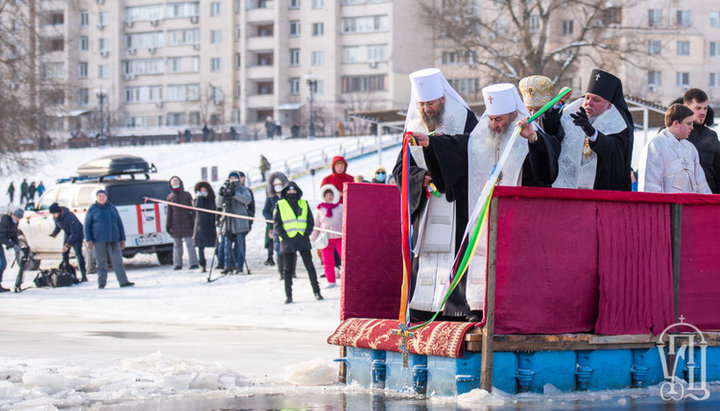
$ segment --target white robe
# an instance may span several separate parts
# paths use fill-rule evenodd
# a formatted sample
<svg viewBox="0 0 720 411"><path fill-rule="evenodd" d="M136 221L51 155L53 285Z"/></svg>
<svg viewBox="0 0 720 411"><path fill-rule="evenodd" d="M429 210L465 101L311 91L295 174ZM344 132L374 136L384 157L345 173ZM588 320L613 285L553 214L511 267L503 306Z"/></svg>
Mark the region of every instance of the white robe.
<svg viewBox="0 0 720 411"><path fill-rule="evenodd" d="M686 139L679 139L669 131L665 129L649 142L643 150L639 169L638 190L646 192L669 193L687 193L712 194L707 183L704 172L699 163L699 156L695 146Z"/></svg>
<svg viewBox="0 0 720 411"><path fill-rule="evenodd" d="M438 197L431 195L415 226L418 231L417 240L413 254L419 257L419 266L414 293L409 306L413 309L425 311L436 311L440 309L444 294L443 290L449 285L449 278L454 260L456 215L454 202L448 202L444 194ZM460 103L447 97L441 126L435 130L443 134L452 135L463 134L467 118L468 110ZM429 133L417 109L409 114L406 131ZM418 167L422 168L427 170L422 147L411 147L411 154Z"/></svg>
<svg viewBox="0 0 720 411"><path fill-rule="evenodd" d="M487 116L483 116L470 136L468 144L468 215L470 216L480 197L483 188L513 132L515 127L511 124L505 132L497 139L492 137ZM486 283L485 281L487 264L487 225L481 233L478 246L466 274L466 300L471 310L483 310ZM518 137L502 170L501 179L496 185L509 186L521 186L523 164L529 152L527 138Z"/></svg>

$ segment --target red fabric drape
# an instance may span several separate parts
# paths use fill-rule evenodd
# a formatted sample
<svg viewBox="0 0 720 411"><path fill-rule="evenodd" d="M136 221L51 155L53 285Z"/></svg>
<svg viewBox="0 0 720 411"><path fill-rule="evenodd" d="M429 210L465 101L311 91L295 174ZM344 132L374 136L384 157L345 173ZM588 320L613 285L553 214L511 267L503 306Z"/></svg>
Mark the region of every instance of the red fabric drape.
<svg viewBox="0 0 720 411"><path fill-rule="evenodd" d="M685 321L695 325L703 331L720 330L720 207L705 205L684 205L682 215L682 233L679 300L679 315L685 316Z"/></svg>
<svg viewBox="0 0 720 411"><path fill-rule="evenodd" d="M602 202L598 204L598 265L599 287L598 319L595 328L596 332L602 334L643 334L650 333L659 334L668 325L674 323L674 309L670 220L670 208L669 204L649 203L633 203Z"/></svg>

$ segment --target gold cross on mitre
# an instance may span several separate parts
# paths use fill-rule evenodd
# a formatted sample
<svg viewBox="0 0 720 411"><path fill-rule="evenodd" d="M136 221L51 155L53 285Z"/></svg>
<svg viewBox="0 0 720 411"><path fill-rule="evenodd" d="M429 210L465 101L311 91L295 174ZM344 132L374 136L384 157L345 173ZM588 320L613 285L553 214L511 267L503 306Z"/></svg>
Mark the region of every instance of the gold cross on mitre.
<svg viewBox="0 0 720 411"><path fill-rule="evenodd" d="M597 74L596 75L596 81L598 81L601 76L599 73Z"/></svg>
<svg viewBox="0 0 720 411"><path fill-rule="evenodd" d="M399 335L401 338L401 342L400 349L402 356L403 367L408 369L408 356L409 352L407 342L408 344L408 338L414 338L415 334L409 331L406 324L401 323L398 330L393 330L390 332L394 335Z"/></svg>
<svg viewBox="0 0 720 411"><path fill-rule="evenodd" d="M492 96L488 96L488 100L490 104L492 104L494 99L493 98Z"/></svg>

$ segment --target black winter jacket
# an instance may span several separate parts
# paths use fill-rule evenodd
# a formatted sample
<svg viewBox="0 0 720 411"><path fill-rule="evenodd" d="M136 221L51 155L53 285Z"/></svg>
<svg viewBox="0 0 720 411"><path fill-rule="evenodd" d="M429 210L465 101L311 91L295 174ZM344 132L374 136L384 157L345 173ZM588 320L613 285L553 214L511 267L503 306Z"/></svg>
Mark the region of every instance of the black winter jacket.
<svg viewBox="0 0 720 411"><path fill-rule="evenodd" d="M61 207L61 215L55 221L56 226L52 234L54 236L58 234L61 230L64 231L65 237L64 241L65 245L72 246L82 242L84 238L84 232L83 227L78 218L66 207Z"/></svg>
<svg viewBox="0 0 720 411"><path fill-rule="evenodd" d="M12 219L9 214L5 214L0 217L0 244L5 245L8 250L19 243L18 238L18 232L17 225Z"/></svg>
<svg viewBox="0 0 720 411"><path fill-rule="evenodd" d="M280 247L279 254L292 253L298 251L307 251L313 249L310 240L310 236L314 228L314 223L313 214L308 205L307 227L303 235L297 235L293 238L288 237L283 227L283 222L279 212L279 208L276 204L274 214L274 229L280 239ZM281 199L286 199L297 216L299 216L300 212L299 202L305 202L302 199L302 192L295 182L290 182L281 192ZM287 191L289 187L293 187L298 192L298 199L294 201L287 199Z"/></svg>

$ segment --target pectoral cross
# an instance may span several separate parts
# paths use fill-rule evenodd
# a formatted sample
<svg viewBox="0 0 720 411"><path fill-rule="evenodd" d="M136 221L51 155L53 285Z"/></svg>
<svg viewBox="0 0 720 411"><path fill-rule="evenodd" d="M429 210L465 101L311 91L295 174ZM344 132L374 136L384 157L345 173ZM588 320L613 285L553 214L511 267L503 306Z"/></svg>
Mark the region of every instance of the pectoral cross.
<svg viewBox="0 0 720 411"><path fill-rule="evenodd" d="M401 342L400 349L402 356L403 367L408 369L408 356L409 352L407 343L408 338L414 338L414 333L409 332L406 324L399 324L399 330L392 330L392 335L399 335L401 338Z"/></svg>

